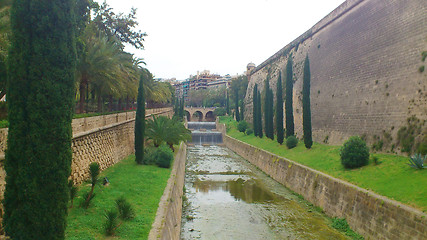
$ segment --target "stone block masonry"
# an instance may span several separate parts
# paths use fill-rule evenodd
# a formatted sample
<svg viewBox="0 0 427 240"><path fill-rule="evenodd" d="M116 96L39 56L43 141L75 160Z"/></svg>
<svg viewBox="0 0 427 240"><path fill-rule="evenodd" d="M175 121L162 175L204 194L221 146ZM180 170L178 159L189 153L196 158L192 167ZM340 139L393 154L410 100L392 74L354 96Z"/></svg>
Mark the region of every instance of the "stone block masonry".
<svg viewBox="0 0 427 240"><path fill-rule="evenodd" d="M381 138L385 140L386 136L392 136L386 150L391 150L392 143L397 145L397 133L400 128L406 126L408 118L414 115L420 122L421 134L427 134L427 71L420 72L419 67L426 64L421 61L421 53L427 50L427 0L387 0L348 0L306 32L248 73L249 82L245 100L247 121L252 122L252 100L253 88L256 82L259 89L263 89L264 82L269 76L271 88L275 91L279 70L284 74L287 59L292 54L294 65L294 91L293 95L295 126L297 137L302 138L302 93L303 62L307 53L310 59L311 77L311 106L313 135L314 141L340 145L351 135L366 135L369 145Z"/></svg>
<svg viewBox="0 0 427 240"><path fill-rule="evenodd" d="M398 202L389 199L341 180L335 178L292 161L247 144L224 134L224 142L227 147L243 157L280 183L299 194L315 205L321 207L327 215L334 217L345 218L352 228L367 239L393 239L397 240L408 239L427 239L427 214Z"/></svg>
<svg viewBox="0 0 427 240"><path fill-rule="evenodd" d="M91 162L98 162L102 171L106 169L134 152L134 136L135 112L123 113L92 117L85 119L77 119L73 120L73 137L72 144L73 158L71 168L71 173L70 177L76 184L80 184L89 177L89 166ZM2 157L0 164L0 200L2 200L4 194L6 173L3 166L4 152L7 140L7 128L0 129L0 147L4 148L0 154ZM172 108L163 108L161 109L148 109L146 113L146 118L156 115L163 115L171 117L173 114ZM0 221L1 223L2 206L0 206Z"/></svg>

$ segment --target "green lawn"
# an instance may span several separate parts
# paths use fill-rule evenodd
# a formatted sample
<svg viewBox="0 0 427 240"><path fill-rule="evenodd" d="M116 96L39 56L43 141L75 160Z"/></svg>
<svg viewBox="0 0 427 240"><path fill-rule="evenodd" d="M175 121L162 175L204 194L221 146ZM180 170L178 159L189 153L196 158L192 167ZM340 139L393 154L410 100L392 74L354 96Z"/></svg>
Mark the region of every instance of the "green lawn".
<svg viewBox="0 0 427 240"><path fill-rule="evenodd" d="M338 178L348 181L361 187L375 192L419 209L426 213L427 209L427 169L421 170L417 170L407 166L409 157L386 154L374 154L382 163L378 165L370 162L370 164L361 168L353 170L347 170L343 168L340 161L339 152L340 146L333 146L316 143L314 143L311 149L306 149L302 141L299 142L297 147L293 149L287 149L285 145L280 145L275 141L270 140L264 136L262 139L255 137L253 134L248 136L242 133L237 131L235 122L226 117L222 117L219 122L226 123L228 129L227 134L232 137L289 159L300 163Z"/></svg>
<svg viewBox="0 0 427 240"><path fill-rule="evenodd" d="M106 210L115 208L115 200L121 196L125 196L128 201L133 205L136 215L134 219L123 223L117 230L114 239L147 239L150 229L155 217L159 202L165 188L172 169L166 169L155 166L137 165L133 155L118 163L101 173L101 178L107 176L110 182L109 186L105 187L101 185L95 187L95 196L88 210L78 207L83 198L80 196L90 188L88 184L84 183L80 186L78 196L75 200L74 208L69 211L69 215L67 219L66 239L110 239L105 236L103 229L105 209Z"/></svg>

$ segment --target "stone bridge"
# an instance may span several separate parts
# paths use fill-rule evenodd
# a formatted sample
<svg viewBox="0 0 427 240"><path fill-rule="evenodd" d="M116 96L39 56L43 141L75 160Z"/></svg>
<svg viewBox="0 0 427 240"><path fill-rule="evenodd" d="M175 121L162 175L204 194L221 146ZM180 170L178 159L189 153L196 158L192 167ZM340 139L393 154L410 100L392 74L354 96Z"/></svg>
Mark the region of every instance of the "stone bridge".
<svg viewBox="0 0 427 240"><path fill-rule="evenodd" d="M214 113L215 107L208 108L198 107L185 107L184 110L188 121L215 121L215 115Z"/></svg>

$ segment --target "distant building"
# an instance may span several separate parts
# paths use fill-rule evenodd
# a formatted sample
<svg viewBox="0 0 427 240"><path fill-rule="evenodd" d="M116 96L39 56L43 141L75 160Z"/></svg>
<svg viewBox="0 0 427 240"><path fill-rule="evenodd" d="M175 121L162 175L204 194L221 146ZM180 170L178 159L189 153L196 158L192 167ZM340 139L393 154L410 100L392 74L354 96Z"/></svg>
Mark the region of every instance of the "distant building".
<svg viewBox="0 0 427 240"><path fill-rule="evenodd" d="M219 88L225 86L227 89L231 83L231 76L228 74L224 76L221 76L217 74L211 74L209 70L205 70L201 72L197 72L197 76L190 75L190 77L184 81L174 83L176 84L172 84L175 88L175 92L177 97L183 97L187 102L188 98L188 94L190 90L211 89Z"/></svg>

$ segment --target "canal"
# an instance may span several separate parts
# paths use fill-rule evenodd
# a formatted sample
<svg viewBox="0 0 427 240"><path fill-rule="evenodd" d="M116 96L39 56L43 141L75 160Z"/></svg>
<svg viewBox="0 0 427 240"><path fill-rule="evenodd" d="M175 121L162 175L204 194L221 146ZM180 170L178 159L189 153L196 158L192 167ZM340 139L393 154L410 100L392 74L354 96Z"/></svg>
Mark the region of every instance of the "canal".
<svg viewBox="0 0 427 240"><path fill-rule="evenodd" d="M292 192L263 173L244 159L225 147L219 146L205 146L197 145L188 148L187 157L182 220L181 239L262 239L347 239L343 234L330 227L330 220L311 204L302 199Z"/></svg>

